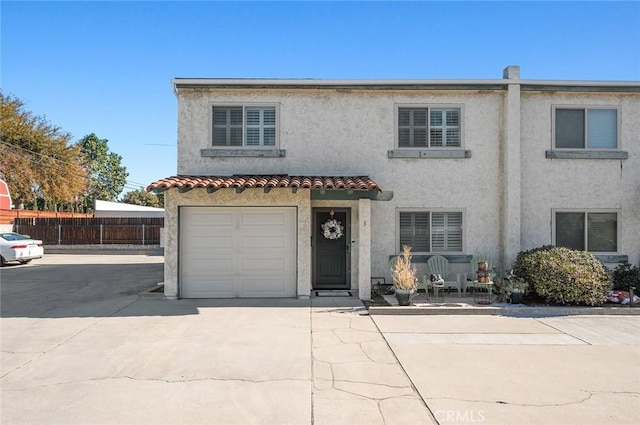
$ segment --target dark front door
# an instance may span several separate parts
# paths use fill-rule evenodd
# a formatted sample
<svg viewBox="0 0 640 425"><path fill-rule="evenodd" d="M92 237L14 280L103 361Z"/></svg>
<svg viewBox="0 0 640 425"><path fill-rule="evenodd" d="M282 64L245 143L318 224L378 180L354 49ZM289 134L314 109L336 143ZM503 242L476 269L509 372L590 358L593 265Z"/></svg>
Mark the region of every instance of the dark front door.
<svg viewBox="0 0 640 425"><path fill-rule="evenodd" d="M350 225L349 221L350 215L350 209L344 209L315 208L313 214L313 285L314 289L350 289Z"/></svg>

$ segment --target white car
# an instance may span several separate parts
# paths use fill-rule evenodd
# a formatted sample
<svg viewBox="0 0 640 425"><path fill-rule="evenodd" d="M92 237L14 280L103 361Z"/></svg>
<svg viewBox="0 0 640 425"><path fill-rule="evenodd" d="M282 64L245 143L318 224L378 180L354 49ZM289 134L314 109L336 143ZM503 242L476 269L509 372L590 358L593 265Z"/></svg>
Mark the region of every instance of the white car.
<svg viewBox="0 0 640 425"><path fill-rule="evenodd" d="M42 258L44 254L43 242L40 240L31 239L28 235L23 235L12 232L0 233L0 266L4 266L8 262L12 262L16 261L24 264L28 263L33 259Z"/></svg>

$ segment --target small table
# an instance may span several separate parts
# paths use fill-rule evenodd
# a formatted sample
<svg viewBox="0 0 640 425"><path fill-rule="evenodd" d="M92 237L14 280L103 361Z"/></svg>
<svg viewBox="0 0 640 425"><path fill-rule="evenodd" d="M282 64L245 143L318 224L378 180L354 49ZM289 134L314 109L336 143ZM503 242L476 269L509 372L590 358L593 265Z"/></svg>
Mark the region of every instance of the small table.
<svg viewBox="0 0 640 425"><path fill-rule="evenodd" d="M429 302L438 303L444 303L444 283L432 282L428 282L426 288L426 292L427 298Z"/></svg>
<svg viewBox="0 0 640 425"><path fill-rule="evenodd" d="M493 281L485 282L480 282L476 280L472 282L474 286L473 296L474 302L478 303L476 304L488 305L492 303L492 291L494 283ZM482 290L486 288L486 292Z"/></svg>

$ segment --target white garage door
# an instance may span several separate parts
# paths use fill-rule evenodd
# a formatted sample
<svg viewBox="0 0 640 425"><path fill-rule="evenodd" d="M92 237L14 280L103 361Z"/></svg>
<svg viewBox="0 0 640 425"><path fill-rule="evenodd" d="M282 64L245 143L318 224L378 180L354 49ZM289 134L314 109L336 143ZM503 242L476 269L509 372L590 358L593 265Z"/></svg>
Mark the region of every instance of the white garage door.
<svg viewBox="0 0 640 425"><path fill-rule="evenodd" d="M292 207L286 208L265 207L229 208L207 207L182 207L180 211L180 275L181 297L186 298L278 297L293 297L296 293L296 209Z"/></svg>

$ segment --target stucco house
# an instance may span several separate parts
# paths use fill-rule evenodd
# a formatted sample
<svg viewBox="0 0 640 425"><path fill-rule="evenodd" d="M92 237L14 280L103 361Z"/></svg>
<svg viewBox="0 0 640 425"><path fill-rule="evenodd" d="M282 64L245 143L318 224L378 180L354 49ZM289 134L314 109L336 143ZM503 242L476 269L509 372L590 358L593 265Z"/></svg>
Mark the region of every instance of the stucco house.
<svg viewBox="0 0 640 425"><path fill-rule="evenodd" d="M429 256L440 253L450 260L453 271L467 272L473 255L488 255L497 274L509 268L519 251L550 243L593 251L612 267L622 260L640 263L640 82L582 81L537 81L520 79L519 66L508 66L499 80L407 80L173 79L178 105L178 175L155 181L147 189L165 192L165 295L167 299L229 297L309 297L316 289L349 289L365 300L371 296L371 277L389 277L388 261L405 244L411 245L420 268Z"/></svg>

